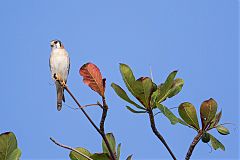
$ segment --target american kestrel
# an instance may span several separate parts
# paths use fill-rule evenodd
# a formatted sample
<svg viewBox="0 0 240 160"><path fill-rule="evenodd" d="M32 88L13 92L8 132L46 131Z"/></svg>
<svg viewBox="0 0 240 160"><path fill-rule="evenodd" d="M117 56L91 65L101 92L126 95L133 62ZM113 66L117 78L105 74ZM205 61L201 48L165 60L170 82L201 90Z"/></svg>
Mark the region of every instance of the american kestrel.
<svg viewBox="0 0 240 160"><path fill-rule="evenodd" d="M63 87L59 82L60 81L56 81L56 77L66 84L69 72L70 66L70 59L68 55L68 53L65 49L61 41L57 40L53 40L50 42L51 48L51 55L49 60L49 64L51 72L53 79L55 79L55 83L57 92L57 110L60 111L62 107L62 101L65 102L64 92L64 88Z"/></svg>

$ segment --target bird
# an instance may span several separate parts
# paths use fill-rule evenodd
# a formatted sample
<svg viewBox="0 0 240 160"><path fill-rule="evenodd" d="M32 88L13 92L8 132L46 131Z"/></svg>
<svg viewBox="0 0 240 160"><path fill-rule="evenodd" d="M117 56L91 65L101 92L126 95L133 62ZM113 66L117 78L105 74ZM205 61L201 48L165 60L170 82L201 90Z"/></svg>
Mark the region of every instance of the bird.
<svg viewBox="0 0 240 160"><path fill-rule="evenodd" d="M64 85L66 85L69 72L70 68L70 59L68 53L64 47L63 43L59 40L54 40L50 41L51 50L49 62L49 65L52 77L54 79L56 87L57 95L57 109L59 112L62 108L62 101L65 102L64 91Z"/></svg>

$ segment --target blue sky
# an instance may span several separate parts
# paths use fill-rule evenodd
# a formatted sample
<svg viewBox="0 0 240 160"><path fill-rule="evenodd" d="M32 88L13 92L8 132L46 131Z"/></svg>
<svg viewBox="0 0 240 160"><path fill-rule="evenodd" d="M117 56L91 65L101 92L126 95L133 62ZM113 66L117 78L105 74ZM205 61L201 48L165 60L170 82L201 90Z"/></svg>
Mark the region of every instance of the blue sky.
<svg viewBox="0 0 240 160"><path fill-rule="evenodd" d="M185 79L185 84L181 93L163 104L169 107L175 107L183 102L188 101L194 104L199 112L201 102L212 97L218 102L219 108L223 110L223 116L221 122L231 122L239 125L239 89L238 20L238 0L201 0L196 1L178 0L126 1L90 1L74 0L70 1L56 0L32 0L18 1L9 0L0 2L0 17L1 21L0 30L1 61L0 65L1 77L0 132L13 131L17 136L22 153L22 159L40 159L44 160L57 159L68 159L68 151L58 147L48 140L50 136L65 144L75 147L81 146L87 148L92 152L97 152L101 150L101 138L81 113L64 106L62 111L58 112L56 108L56 93L50 75L48 61L50 54L49 41L56 38L62 40L71 57L71 69L68 82L69 87L82 104L94 103L100 99L97 94L84 85L78 73L80 66L89 61L98 65L107 81L106 97L110 108L106 123L106 131L114 133L117 142L122 143L122 160L132 153L135 159L169 159L170 157L166 150L153 134L149 124L147 115L136 115L131 113L124 107L127 103L118 98L109 85L113 82L124 86L119 70L119 62L125 63L131 66L137 77L144 76L150 76L149 68L152 68L154 80L158 83L162 82L171 71L178 69L178 77ZM172 126L166 118L159 114L156 118L156 124L177 157L183 159L192 140L196 133L192 130L179 125ZM226 151L212 151L208 145L199 142L191 158L196 159L239 159L239 130L236 126L228 125L231 133L229 136L221 136L215 131L211 132L225 145ZM100 109L92 107L86 110L98 124L100 117ZM72 106L76 105L66 93L66 104ZM177 114L177 110L172 111Z"/></svg>

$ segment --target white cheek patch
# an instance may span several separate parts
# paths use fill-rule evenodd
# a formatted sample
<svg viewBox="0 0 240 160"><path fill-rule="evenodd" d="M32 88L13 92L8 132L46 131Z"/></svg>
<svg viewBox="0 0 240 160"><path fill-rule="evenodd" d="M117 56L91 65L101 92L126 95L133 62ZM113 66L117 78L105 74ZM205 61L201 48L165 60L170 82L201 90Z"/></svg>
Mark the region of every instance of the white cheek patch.
<svg viewBox="0 0 240 160"><path fill-rule="evenodd" d="M59 42L56 44L56 48L60 48L61 46Z"/></svg>

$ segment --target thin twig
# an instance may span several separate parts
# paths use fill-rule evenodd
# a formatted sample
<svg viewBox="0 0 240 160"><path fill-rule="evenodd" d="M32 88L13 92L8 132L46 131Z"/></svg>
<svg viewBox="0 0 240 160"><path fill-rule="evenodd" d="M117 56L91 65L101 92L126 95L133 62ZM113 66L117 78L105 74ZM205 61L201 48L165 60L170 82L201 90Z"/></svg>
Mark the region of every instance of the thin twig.
<svg viewBox="0 0 240 160"><path fill-rule="evenodd" d="M98 101L97 100L97 104L103 109L103 105Z"/></svg>
<svg viewBox="0 0 240 160"><path fill-rule="evenodd" d="M177 107L172 107L170 108L169 109L169 110L179 108ZM160 111L154 114L154 116L155 116L160 113L163 113Z"/></svg>
<svg viewBox="0 0 240 160"><path fill-rule="evenodd" d="M76 107L78 108L74 107L73 107L65 103L63 105L69 108L74 110L78 110L80 108Z"/></svg>
<svg viewBox="0 0 240 160"><path fill-rule="evenodd" d="M92 120L86 112L82 107L78 101L75 97L71 92L67 86L64 86L65 89L73 99L78 106L79 108L83 113L92 125L102 137L107 147L112 159L115 160L116 160L116 159L112 150L106 137L105 133L100 130Z"/></svg>
<svg viewBox="0 0 240 160"><path fill-rule="evenodd" d="M102 107L98 104L88 104L81 107L84 108L91 106L98 106Z"/></svg>
<svg viewBox="0 0 240 160"><path fill-rule="evenodd" d="M93 159L84 154L77 150L71 147L61 144L52 138L50 136L50 140L57 145L63 148L68 149L75 152L84 157L88 159L89 160L93 160Z"/></svg>
<svg viewBox="0 0 240 160"><path fill-rule="evenodd" d="M203 134L203 131L201 130L199 130L197 135L193 140L190 146L186 155L185 160L189 160L196 145L199 141L201 138Z"/></svg>
<svg viewBox="0 0 240 160"><path fill-rule="evenodd" d="M211 144L210 146L208 142L207 144L210 148L211 149L209 153L212 153L212 147Z"/></svg>
<svg viewBox="0 0 240 160"><path fill-rule="evenodd" d="M228 122L219 124L220 125L230 125L228 124L235 126L236 126L236 124Z"/></svg>
<svg viewBox="0 0 240 160"><path fill-rule="evenodd" d="M97 104L88 104L81 107L81 108L85 108L91 106L100 106L102 109L102 105L98 102ZM78 110L80 108L71 107L70 105L64 104L66 106L74 110Z"/></svg>
<svg viewBox="0 0 240 160"><path fill-rule="evenodd" d="M155 122L153 113L151 109L149 109L148 112L150 120L150 122L152 130L154 133L164 145L174 160L176 160L176 157L175 156L169 147L167 143L161 134L160 134L155 125Z"/></svg>

